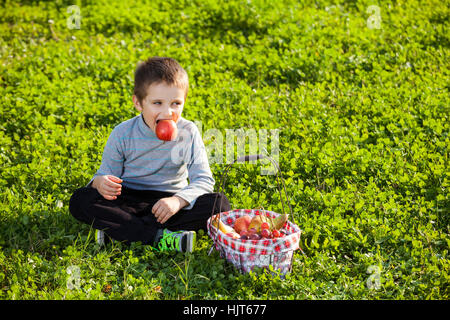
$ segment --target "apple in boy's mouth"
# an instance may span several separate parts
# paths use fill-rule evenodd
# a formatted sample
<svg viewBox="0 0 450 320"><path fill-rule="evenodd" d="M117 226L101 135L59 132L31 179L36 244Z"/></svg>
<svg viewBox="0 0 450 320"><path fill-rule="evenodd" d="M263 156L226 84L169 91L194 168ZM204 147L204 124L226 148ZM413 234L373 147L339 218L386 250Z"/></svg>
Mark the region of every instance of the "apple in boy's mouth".
<svg viewBox="0 0 450 320"><path fill-rule="evenodd" d="M177 127L175 121L171 119L160 119L156 120L156 135L160 140L169 141L174 141L177 136Z"/></svg>

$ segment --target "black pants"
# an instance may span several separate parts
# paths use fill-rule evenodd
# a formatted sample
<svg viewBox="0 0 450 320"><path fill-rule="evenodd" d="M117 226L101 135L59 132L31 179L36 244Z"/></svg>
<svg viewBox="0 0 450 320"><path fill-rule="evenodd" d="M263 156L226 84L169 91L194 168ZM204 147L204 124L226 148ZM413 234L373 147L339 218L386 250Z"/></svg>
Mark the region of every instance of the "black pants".
<svg viewBox="0 0 450 320"><path fill-rule="evenodd" d="M209 193L198 197L193 207L189 210L182 209L162 224L158 223L151 210L154 204L161 198L173 196L173 193L149 190L136 190L122 186L122 191L116 200L107 200L93 187L83 187L76 190L70 199L69 210L76 219L90 225L96 229L103 230L110 238L127 243L140 241L144 244L153 244L157 229L166 228L172 231L185 230L191 230L196 231L202 229L206 230L207 219L213 214L219 213L220 207L222 212L230 210L230 204L226 196L221 193Z"/></svg>

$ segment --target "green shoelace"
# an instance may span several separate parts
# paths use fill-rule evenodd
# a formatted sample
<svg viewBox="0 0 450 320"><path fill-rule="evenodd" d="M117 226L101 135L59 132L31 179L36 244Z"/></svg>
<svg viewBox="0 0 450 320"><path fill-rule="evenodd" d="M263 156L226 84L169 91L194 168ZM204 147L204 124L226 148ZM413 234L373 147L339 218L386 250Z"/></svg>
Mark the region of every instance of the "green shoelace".
<svg viewBox="0 0 450 320"><path fill-rule="evenodd" d="M158 248L162 251L171 250L175 249L179 251L180 249L179 244L180 246L178 237L175 236L175 234L179 234L181 232L177 231L179 232L172 232L164 233L158 244Z"/></svg>

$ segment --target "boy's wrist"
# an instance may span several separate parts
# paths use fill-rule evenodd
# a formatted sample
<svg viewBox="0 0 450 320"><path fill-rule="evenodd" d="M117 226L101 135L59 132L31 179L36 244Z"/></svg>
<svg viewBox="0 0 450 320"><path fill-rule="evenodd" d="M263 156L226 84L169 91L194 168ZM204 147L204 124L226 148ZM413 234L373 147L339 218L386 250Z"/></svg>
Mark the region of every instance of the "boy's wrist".
<svg viewBox="0 0 450 320"><path fill-rule="evenodd" d="M176 195L172 196L177 199L179 202L179 209L181 209L187 206L188 204L189 206L189 202L188 202L184 199Z"/></svg>
<svg viewBox="0 0 450 320"><path fill-rule="evenodd" d="M97 176L92 180L91 185L91 187L97 189L97 182L96 184L98 176Z"/></svg>

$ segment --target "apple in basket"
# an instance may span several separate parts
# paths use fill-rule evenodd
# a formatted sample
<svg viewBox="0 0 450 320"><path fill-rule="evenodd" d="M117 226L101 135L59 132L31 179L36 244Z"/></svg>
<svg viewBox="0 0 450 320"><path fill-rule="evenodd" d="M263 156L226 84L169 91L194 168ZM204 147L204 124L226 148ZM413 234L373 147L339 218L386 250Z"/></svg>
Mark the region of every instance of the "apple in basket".
<svg viewBox="0 0 450 320"><path fill-rule="evenodd" d="M242 231L247 231L249 226L252 219L249 215L245 215L236 219L233 226L235 231L239 234L241 234Z"/></svg>

